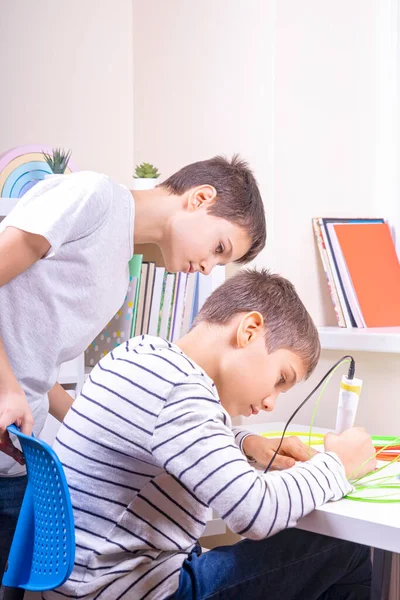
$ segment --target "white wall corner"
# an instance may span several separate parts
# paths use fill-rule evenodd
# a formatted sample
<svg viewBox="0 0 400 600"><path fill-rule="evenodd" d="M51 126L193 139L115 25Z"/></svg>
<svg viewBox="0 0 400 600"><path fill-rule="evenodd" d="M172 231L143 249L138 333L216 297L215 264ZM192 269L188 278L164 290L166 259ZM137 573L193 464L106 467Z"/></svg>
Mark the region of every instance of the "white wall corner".
<svg viewBox="0 0 400 600"><path fill-rule="evenodd" d="M400 96L399 88L400 48L399 40L400 20L400 0L381 0L376 3L377 8L376 21L376 163L375 186L375 207L376 215L385 217L389 222L395 237L397 252L400 253L400 215L399 182L399 142L400 138L399 103Z"/></svg>

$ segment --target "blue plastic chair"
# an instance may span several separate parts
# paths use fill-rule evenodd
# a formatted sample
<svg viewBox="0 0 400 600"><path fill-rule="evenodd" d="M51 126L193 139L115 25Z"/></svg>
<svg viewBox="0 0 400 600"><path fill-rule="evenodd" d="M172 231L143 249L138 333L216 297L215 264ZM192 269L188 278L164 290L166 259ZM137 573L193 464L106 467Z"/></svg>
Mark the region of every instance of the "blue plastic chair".
<svg viewBox="0 0 400 600"><path fill-rule="evenodd" d="M19 438L26 462L28 482L8 559L8 564L2 582L0 597L5 600L16 600L24 597L24 590L39 591L53 589L61 585L69 576L73 568L75 553L75 539L73 513L68 486L61 462L51 447L43 441L25 435L13 424L8 430Z"/></svg>

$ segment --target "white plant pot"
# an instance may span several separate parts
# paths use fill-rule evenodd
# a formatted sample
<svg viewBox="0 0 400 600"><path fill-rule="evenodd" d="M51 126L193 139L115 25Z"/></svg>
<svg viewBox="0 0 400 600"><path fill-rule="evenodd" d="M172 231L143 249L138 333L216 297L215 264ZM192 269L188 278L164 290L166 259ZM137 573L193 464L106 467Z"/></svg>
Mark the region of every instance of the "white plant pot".
<svg viewBox="0 0 400 600"><path fill-rule="evenodd" d="M158 179L156 178L134 178L133 181L133 189L136 190L146 190L153 189L157 184Z"/></svg>

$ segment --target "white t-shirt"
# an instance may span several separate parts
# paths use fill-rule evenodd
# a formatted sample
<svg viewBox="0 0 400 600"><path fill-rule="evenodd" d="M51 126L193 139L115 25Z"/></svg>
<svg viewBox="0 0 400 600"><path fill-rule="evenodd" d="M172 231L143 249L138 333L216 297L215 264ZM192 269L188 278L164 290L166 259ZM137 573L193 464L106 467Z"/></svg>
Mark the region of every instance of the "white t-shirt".
<svg viewBox="0 0 400 600"><path fill-rule="evenodd" d="M129 189L113 181L107 176L91 172L79 172L65 176L53 176L36 185L18 203L16 207L0 224L0 233L8 226L44 236L52 245L47 255L0 289L0 336L15 375L25 392L35 420L34 432L37 436L42 429L48 412L47 393L56 383L60 364L81 354L123 304L129 280L128 262L133 252L134 202ZM15 476L24 472L24 468L0 452L0 476Z"/></svg>

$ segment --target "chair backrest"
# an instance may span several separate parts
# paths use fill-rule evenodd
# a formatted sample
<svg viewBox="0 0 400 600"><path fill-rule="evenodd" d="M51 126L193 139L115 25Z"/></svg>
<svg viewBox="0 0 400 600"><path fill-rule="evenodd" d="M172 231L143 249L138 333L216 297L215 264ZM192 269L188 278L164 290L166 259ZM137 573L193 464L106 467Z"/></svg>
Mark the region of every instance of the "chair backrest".
<svg viewBox="0 0 400 600"><path fill-rule="evenodd" d="M69 576L73 568L75 553L75 537L73 515L69 490L61 462L51 447L43 441L23 434L13 425L8 428L9 432L18 436L25 457L28 479L27 487L8 559L8 566L2 581L4 586L35 591L44 591L60 586Z"/></svg>

